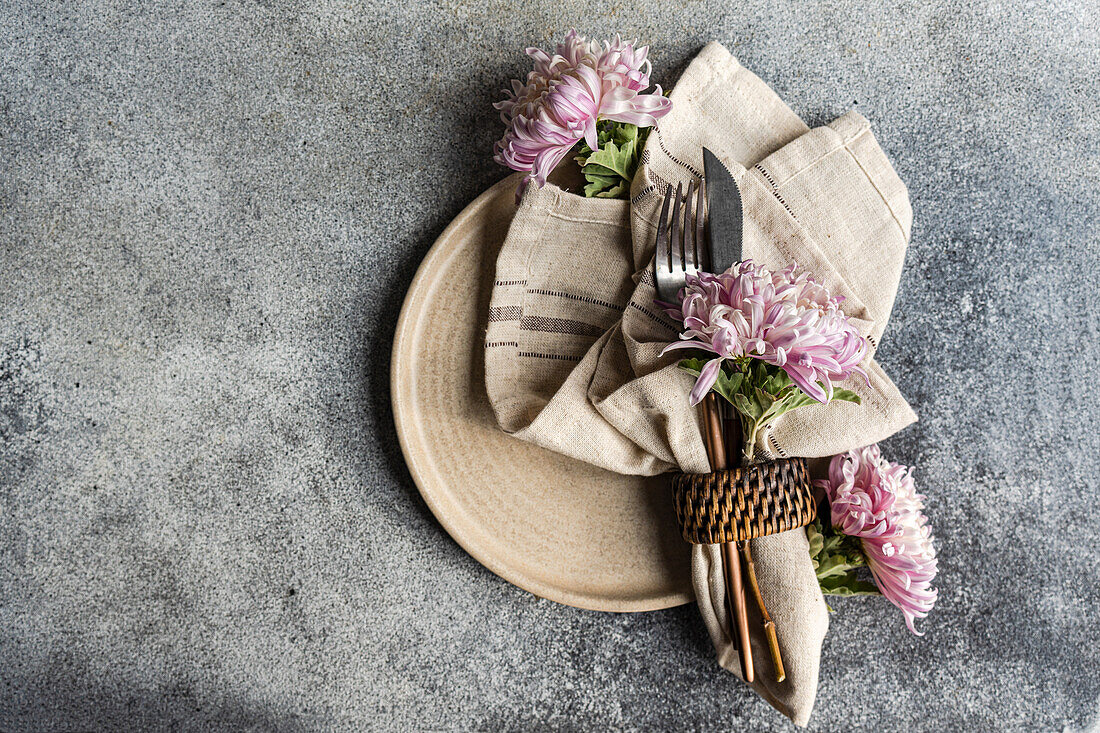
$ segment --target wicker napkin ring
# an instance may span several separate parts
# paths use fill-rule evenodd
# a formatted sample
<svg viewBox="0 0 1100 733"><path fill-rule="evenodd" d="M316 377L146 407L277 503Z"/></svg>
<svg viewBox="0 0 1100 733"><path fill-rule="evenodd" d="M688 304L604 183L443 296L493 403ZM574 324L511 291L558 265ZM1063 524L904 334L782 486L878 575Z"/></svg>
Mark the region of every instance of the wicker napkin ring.
<svg viewBox="0 0 1100 733"><path fill-rule="evenodd" d="M710 544L739 541L774 534L807 525L813 521L816 511L807 464L802 457L702 474L674 474L672 481L675 509L683 538L691 544Z"/></svg>

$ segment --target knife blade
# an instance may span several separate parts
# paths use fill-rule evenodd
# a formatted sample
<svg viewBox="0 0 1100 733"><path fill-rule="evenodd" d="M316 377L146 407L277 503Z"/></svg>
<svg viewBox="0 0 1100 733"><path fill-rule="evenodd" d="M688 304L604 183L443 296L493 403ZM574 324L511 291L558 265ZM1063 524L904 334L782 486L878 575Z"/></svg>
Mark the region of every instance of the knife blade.
<svg viewBox="0 0 1100 733"><path fill-rule="evenodd" d="M711 272L720 273L742 260L743 215L741 194L737 183L723 163L709 149L703 148L704 172L709 225L706 238L708 259L708 266Z"/></svg>

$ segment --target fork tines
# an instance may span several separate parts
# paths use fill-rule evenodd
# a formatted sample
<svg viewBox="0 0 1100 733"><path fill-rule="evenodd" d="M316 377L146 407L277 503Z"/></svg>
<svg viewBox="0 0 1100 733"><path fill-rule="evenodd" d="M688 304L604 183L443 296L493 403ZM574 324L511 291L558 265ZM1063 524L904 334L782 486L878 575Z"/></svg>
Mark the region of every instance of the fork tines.
<svg viewBox="0 0 1100 733"><path fill-rule="evenodd" d="M682 183L678 183L674 192L671 185L667 185L658 224L656 241L655 268L658 297L670 303L675 300L679 291L685 284L687 274L694 276L706 269L703 235L705 199L702 182L693 180L688 183L686 193Z"/></svg>

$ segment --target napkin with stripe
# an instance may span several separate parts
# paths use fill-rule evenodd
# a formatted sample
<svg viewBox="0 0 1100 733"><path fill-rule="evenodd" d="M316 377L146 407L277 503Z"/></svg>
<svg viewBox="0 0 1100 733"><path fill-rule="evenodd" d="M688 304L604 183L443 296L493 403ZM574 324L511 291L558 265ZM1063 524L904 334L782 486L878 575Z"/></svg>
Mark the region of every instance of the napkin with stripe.
<svg viewBox="0 0 1100 733"><path fill-rule="evenodd" d="M519 438L620 473L650 475L671 471L709 472L698 413L686 400L694 378L675 366L679 355L657 356L664 345L677 339L677 326L656 306L652 267L656 225L665 188L702 177L702 147L712 149L738 180L744 201L744 256L775 270L796 262L843 300L843 308L871 343L870 386L860 378L844 385L861 395L862 405L843 403L805 408L782 417L759 437L758 455L824 457L882 440L916 420L915 414L873 358L893 304L912 221L907 192L862 117L852 111L828 125L810 130L759 78L739 64L720 44L710 43L695 58L672 91L673 109L650 134L628 200L585 199L554 185L527 188L497 261L485 341L486 388L500 427ZM754 623L753 656L761 669L752 687L773 706L801 726L807 724L816 694L821 646L829 619L811 563L804 529L751 541L764 597L777 627L788 679L775 683L764 638ZM693 546L693 581L699 608L722 666L739 674L739 662L727 633L724 583L717 546Z"/></svg>

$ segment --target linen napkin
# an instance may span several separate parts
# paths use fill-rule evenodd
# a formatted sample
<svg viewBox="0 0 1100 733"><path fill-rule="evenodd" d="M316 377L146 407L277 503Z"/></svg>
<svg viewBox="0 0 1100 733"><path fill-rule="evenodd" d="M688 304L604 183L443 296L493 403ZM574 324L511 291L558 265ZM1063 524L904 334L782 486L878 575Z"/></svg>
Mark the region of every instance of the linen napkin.
<svg viewBox="0 0 1100 733"><path fill-rule="evenodd" d="M844 300L843 309L875 348L881 339L896 291L912 219L907 193L862 117L852 111L827 126L810 130L760 79L739 64L720 44L710 43L694 59L671 94L672 110L651 132L628 201L583 198L551 185L527 189L499 255L486 332L486 387L500 427L519 438L620 473L651 475L673 470L709 472L698 413L686 400L694 378L676 367L680 354L657 357L664 345L677 339L678 326L655 306L652 264L657 219L665 187L702 178L702 146L711 149L738 180L744 201L744 255L771 269L797 263ZM760 669L753 686L767 701L799 725L807 724L816 694L821 644L829 622L809 556L805 531L795 530L751 541L762 593L777 628L788 679L776 684L760 624L751 619L753 655ZM860 394L863 404L838 403L790 412L758 437L761 457L827 456L879 441L914 421L916 416L873 358L868 363L869 385L859 377L844 385ZM722 666L739 674L739 662L726 631L725 589L717 546L693 546L692 574L698 605Z"/></svg>

